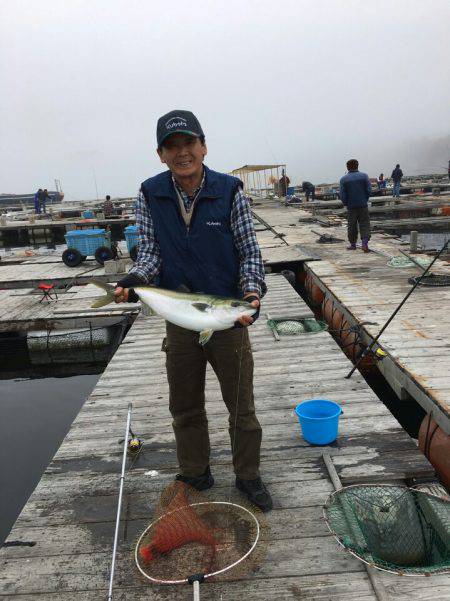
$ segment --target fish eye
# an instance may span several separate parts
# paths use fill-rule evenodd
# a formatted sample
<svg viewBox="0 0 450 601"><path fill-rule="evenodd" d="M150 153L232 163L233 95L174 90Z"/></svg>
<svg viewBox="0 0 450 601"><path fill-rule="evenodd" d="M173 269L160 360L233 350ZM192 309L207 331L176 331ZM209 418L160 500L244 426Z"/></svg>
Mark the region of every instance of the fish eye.
<svg viewBox="0 0 450 601"><path fill-rule="evenodd" d="M238 307L242 304L238 301L232 301L231 304L232 307Z"/></svg>

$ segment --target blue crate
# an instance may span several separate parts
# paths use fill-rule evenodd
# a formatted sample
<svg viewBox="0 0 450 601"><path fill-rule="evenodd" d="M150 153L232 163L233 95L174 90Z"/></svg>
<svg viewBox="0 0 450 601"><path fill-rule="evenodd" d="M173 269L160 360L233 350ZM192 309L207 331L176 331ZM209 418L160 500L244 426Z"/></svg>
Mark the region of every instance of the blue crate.
<svg viewBox="0 0 450 601"><path fill-rule="evenodd" d="M105 232L105 229L87 229L85 230L76 230L70 231L65 234L66 243L68 248L76 248L83 256L94 255L97 248L104 246L111 248L110 234Z"/></svg>
<svg viewBox="0 0 450 601"><path fill-rule="evenodd" d="M128 252L130 252L133 247L137 246L138 242L138 226L134 225L130 225L125 228L124 232L127 245Z"/></svg>

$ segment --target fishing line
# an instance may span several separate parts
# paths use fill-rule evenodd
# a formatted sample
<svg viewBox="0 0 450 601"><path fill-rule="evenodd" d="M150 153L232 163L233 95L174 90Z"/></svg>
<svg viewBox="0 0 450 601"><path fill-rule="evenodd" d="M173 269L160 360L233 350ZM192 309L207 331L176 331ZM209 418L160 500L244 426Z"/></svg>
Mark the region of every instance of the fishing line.
<svg viewBox="0 0 450 601"><path fill-rule="evenodd" d="M241 374L242 362L243 350L244 336L246 329L245 326L242 330L239 363L238 379L237 386L236 401L234 423L234 427L233 438L231 446L232 456L234 459L234 454L236 438L237 428L237 422L239 402L239 397ZM231 501L231 495L233 475L230 478L228 501Z"/></svg>

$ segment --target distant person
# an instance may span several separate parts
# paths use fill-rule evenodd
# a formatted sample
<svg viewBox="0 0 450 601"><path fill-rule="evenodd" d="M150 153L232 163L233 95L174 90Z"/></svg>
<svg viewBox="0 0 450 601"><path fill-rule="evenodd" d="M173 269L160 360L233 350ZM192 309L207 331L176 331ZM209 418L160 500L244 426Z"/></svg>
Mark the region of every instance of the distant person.
<svg viewBox="0 0 450 601"><path fill-rule="evenodd" d="M397 197L397 199L400 195L400 190L401 182L403 175L403 173L401 169L399 164L398 163L392 173L391 177L393 181L394 185L393 186L393 197Z"/></svg>
<svg viewBox="0 0 450 601"><path fill-rule="evenodd" d="M106 198L103 204L103 212L106 218L110 217L110 216L114 215L114 206L112 201L110 195L106 195Z"/></svg>
<svg viewBox="0 0 450 601"><path fill-rule="evenodd" d="M340 198L342 202L347 209L348 237L350 244L346 250L355 250L358 236L358 225L362 244L362 250L366 253L370 252L368 247L368 243L370 238L370 220L368 206L368 202L371 191L371 185L368 175L358 170L359 164L356 159L351 159L346 163L348 173L340 179Z"/></svg>
<svg viewBox="0 0 450 601"><path fill-rule="evenodd" d="M385 193L387 182L385 178L383 173L381 173L378 178L377 182L378 190L381 191L382 195L386 194Z"/></svg>
<svg viewBox="0 0 450 601"><path fill-rule="evenodd" d="M50 199L47 188L41 191L41 193L39 199L40 212L42 213L46 213L46 205L47 199Z"/></svg>
<svg viewBox="0 0 450 601"><path fill-rule="evenodd" d="M315 200L315 186L310 182L305 181L303 182L302 183L302 190L305 194L306 201L313 200Z"/></svg>
<svg viewBox="0 0 450 601"><path fill-rule="evenodd" d="M283 168L282 172L282 176L279 181L279 188L280 196L286 197L287 193L287 189L290 183L290 178L285 174L285 170Z"/></svg>
<svg viewBox="0 0 450 601"><path fill-rule="evenodd" d="M448 166L448 177L450 181L450 161L449 159Z"/></svg>
<svg viewBox="0 0 450 601"><path fill-rule="evenodd" d="M35 193L34 198L34 206L35 212L36 214L40 214L41 210L40 204L40 200L43 192L42 188L39 188L37 192Z"/></svg>

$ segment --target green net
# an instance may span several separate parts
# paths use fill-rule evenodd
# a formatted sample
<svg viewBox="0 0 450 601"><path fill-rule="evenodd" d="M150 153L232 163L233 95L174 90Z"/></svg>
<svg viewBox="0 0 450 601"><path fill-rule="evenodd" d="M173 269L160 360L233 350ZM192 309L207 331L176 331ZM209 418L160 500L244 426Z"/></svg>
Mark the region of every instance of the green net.
<svg viewBox="0 0 450 601"><path fill-rule="evenodd" d="M315 333L323 331L327 329L327 325L325 322L316 320L312 318L297 319L293 318L291 319L269 319L267 322L268 326L272 329L272 331L281 336L289 336L301 334Z"/></svg>
<svg viewBox="0 0 450 601"><path fill-rule="evenodd" d="M346 487L332 494L325 505L324 514L329 528L343 546L363 561L380 569L402 574L422 575L450 571L450 501L421 491L400 486L382 485L362 485Z"/></svg>
<svg viewBox="0 0 450 601"><path fill-rule="evenodd" d="M387 264L388 266L398 268L403 268L412 267L416 264L406 256L395 256L390 259ZM433 259L421 257L414 257L416 261L425 268L429 266L432 260Z"/></svg>

